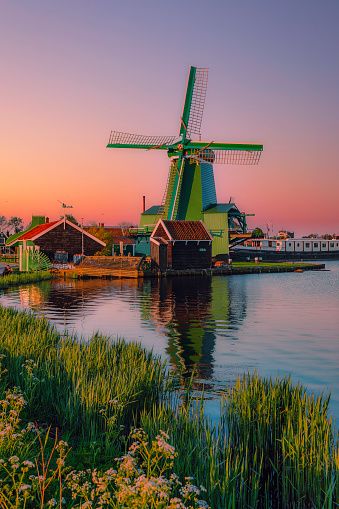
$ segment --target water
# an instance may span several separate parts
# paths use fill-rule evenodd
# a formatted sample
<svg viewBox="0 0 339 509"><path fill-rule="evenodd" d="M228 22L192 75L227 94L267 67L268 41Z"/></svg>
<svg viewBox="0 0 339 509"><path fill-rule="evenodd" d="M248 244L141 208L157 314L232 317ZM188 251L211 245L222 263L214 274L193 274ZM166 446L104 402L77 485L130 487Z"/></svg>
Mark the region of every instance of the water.
<svg viewBox="0 0 339 509"><path fill-rule="evenodd" d="M291 375L294 382L300 381L310 393L332 392L330 410L339 420L339 379L338 375L339 355L339 261L326 261L326 271L314 271L299 273L261 274L191 278L171 278L159 281L155 279L142 281L127 280L115 281L94 280L73 282L56 281L24 286L3 291L0 295L0 305L23 309L30 309L39 314L43 314L61 331L74 331L85 339L98 330L113 337L121 336L128 340L137 340L167 361L172 369L180 372L183 379L195 371L195 389L205 391L207 412L214 419L218 417L220 392L239 375L256 370L261 376Z"/></svg>

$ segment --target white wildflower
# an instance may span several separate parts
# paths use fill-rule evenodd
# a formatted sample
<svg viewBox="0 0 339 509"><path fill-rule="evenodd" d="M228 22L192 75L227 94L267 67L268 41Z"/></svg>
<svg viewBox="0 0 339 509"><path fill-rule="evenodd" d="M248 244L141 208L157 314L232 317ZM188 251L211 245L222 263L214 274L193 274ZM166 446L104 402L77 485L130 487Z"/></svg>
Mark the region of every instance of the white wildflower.
<svg viewBox="0 0 339 509"><path fill-rule="evenodd" d="M30 489L31 487L31 485L21 485L18 489L19 493L21 491L26 491Z"/></svg>
<svg viewBox="0 0 339 509"><path fill-rule="evenodd" d="M33 462L26 460L22 462L22 465L24 465L30 468L33 468L35 466Z"/></svg>
<svg viewBox="0 0 339 509"><path fill-rule="evenodd" d="M8 461L11 463L18 462L19 460L20 459L16 456L11 456L13 457L10 457Z"/></svg>

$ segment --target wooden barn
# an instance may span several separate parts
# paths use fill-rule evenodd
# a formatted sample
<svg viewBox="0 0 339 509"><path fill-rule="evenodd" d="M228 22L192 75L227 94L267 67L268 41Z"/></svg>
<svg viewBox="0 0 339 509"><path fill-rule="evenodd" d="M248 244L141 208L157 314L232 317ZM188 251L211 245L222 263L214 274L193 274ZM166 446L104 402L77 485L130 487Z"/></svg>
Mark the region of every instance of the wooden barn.
<svg viewBox="0 0 339 509"><path fill-rule="evenodd" d="M73 262L73 256L78 255L83 253L86 256L92 256L97 252L102 250L106 245L105 243L71 222L67 220L61 219L62 220L41 224L23 233L7 243L7 247L15 248L21 245L38 247L42 253L46 254L51 261L56 260L63 262Z"/></svg>
<svg viewBox="0 0 339 509"><path fill-rule="evenodd" d="M151 257L160 271L162 272L168 269L181 270L210 268L212 257L212 244L213 238L202 221L170 221L159 219L159 220L150 238L151 246Z"/></svg>

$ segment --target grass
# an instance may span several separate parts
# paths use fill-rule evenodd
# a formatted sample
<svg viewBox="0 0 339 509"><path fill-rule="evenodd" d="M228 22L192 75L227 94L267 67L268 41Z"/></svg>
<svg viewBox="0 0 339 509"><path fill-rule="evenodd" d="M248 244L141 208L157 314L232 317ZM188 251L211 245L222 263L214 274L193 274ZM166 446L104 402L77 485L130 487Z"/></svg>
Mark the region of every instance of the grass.
<svg viewBox="0 0 339 509"><path fill-rule="evenodd" d="M214 509L339 508L339 463L338 440L332 419L328 417L329 396L316 398L307 394L303 387L292 384L290 378L262 379L256 373L239 379L222 397L220 422L213 426L204 416L203 401L191 399L190 390L179 392L164 363L135 343L127 344L121 339L116 340L96 334L86 343L73 336L61 335L44 319L0 307L0 354L6 355L2 360L0 394L3 402L10 395L6 408L0 415L0 479L5 479L11 493L7 502L0 498L0 509L49 507L53 505L67 508L103 507L148 508L203 507L202 497ZM23 422L36 420L43 434L12 431L20 410ZM24 472L24 461L33 463L32 471ZM27 485L27 501L23 496L24 490L19 488ZM108 496L106 506L99 497ZM3 430L7 430L8 438L3 441ZM19 407L20 397L28 402ZM168 495L167 500L160 498L165 491ZM1 420L8 419L1 430ZM136 426L143 429L129 433ZM69 445L60 445L60 438Z"/></svg>
<svg viewBox="0 0 339 509"><path fill-rule="evenodd" d="M0 278L0 289L15 286L43 281L49 280L54 278L56 276L48 271L38 271L40 272L25 273L27 272L15 273L11 274Z"/></svg>
<svg viewBox="0 0 339 509"><path fill-rule="evenodd" d="M304 265L312 265L312 263L304 262L264 262L260 261L259 263L259 267L287 267L302 268L306 266ZM258 265L255 261L249 262L232 261L232 266L236 268L237 267L258 267Z"/></svg>

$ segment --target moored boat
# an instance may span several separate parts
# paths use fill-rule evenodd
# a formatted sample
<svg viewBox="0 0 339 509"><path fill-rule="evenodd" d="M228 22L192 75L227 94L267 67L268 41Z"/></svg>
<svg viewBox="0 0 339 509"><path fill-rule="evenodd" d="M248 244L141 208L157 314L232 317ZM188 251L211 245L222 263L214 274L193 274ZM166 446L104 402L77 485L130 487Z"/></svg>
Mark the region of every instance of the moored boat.
<svg viewBox="0 0 339 509"><path fill-rule="evenodd" d="M252 238L247 240L241 245L234 246L230 252L230 257L235 260L240 260L253 259L258 257L263 260L290 260L333 259L339 259L339 239L335 238L330 240L319 238L308 238L294 238L280 239Z"/></svg>

